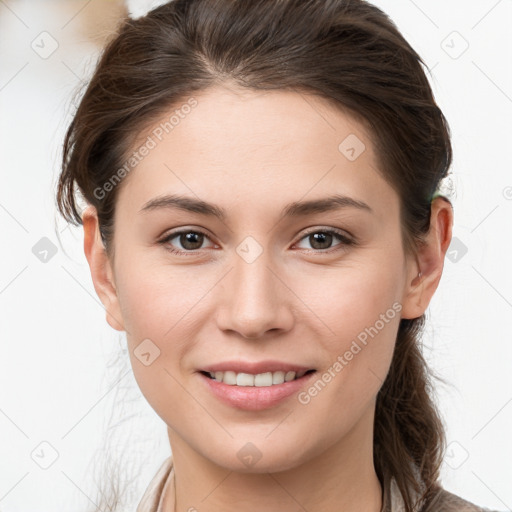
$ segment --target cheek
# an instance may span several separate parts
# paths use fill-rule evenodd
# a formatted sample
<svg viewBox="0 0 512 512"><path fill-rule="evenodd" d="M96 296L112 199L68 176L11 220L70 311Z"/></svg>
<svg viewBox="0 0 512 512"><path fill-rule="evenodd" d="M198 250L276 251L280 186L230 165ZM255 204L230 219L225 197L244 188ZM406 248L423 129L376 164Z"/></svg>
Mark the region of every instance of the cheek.
<svg viewBox="0 0 512 512"><path fill-rule="evenodd" d="M210 286L204 279L194 279L191 267L167 265L161 262L156 263L140 255L140 257L132 257L119 262L118 279L118 297L120 307L127 332L132 334L133 342L138 341L134 338L153 338L163 343L175 337L175 333L183 330L189 323L194 314L195 308Z"/></svg>
<svg viewBox="0 0 512 512"><path fill-rule="evenodd" d="M219 277L212 276L211 283L207 275L200 279L191 279L191 267L166 265L161 262L157 264L140 255L135 257L132 252L131 258L120 258L117 262L116 280L119 304L125 327L131 363L135 378L144 396L158 414L163 415L169 404L184 400L177 381L181 382L183 377L180 367L197 339L197 333L201 326L198 318L205 318L202 309L206 303L204 297Z"/></svg>
<svg viewBox="0 0 512 512"><path fill-rule="evenodd" d="M321 282L323 293L310 296L309 306L322 321L323 326L320 331L326 335L318 338L329 358L330 366L317 377L326 383L325 400L354 412L373 399L385 379L391 362L401 316L400 275L400 259L396 257L395 264L389 254L386 260L382 253L372 265L368 262L338 271ZM317 387L324 392L320 382Z"/></svg>
<svg viewBox="0 0 512 512"><path fill-rule="evenodd" d="M322 291L315 294L309 294L308 303L313 311L321 318L325 326L326 340L331 340L330 352L336 348L343 348L347 341L359 338L363 343L369 329L375 333L372 327L376 326L380 336L394 338L388 335L390 324L397 326L400 318L401 304L400 285L401 269L398 265L388 264L382 257L377 259L374 263L367 262L355 264L322 276L317 276L315 288Z"/></svg>
<svg viewBox="0 0 512 512"><path fill-rule="evenodd" d="M132 264L130 269L120 275L118 290L119 301L125 323L129 355L135 380L147 401L164 422L172 426L174 421L186 413L185 409L181 410L181 404L185 403L180 365L189 347L188 339L194 339L190 322L193 305L203 293L199 290L194 290L194 284L186 280L178 279L170 267L144 265L140 261L136 264ZM186 286L186 293L180 293L184 286Z"/></svg>
<svg viewBox="0 0 512 512"><path fill-rule="evenodd" d="M324 338L323 347L328 355L329 361L307 388L297 398L303 406L310 429L323 428L325 443L333 442L349 432L372 408L379 390L385 379L391 364L400 318L400 303L392 300L392 294L382 296L361 287L361 296L354 296L352 301L341 295L337 297L339 304L337 317L333 315L327 320L337 335Z"/></svg>

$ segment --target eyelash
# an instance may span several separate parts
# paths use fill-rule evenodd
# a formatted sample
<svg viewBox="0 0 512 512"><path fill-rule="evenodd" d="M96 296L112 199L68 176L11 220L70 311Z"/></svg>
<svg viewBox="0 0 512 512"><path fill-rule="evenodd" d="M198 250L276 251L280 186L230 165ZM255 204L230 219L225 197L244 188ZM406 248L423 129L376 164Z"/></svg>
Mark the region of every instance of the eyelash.
<svg viewBox="0 0 512 512"><path fill-rule="evenodd" d="M305 250L309 253L329 254L345 248L348 246L352 246L356 245L356 241L348 237L342 232L331 228L329 229L317 229L304 233L304 236L299 241L299 242L311 235L316 233L331 234L335 236L341 243L333 248L322 250L314 250L316 249ZM184 230L176 231L169 234L157 242L164 246L170 253L180 255L194 255L202 249L183 251L172 248L168 245L169 241L183 234L194 233L203 235L209 239L209 237L204 231L193 229L186 229Z"/></svg>

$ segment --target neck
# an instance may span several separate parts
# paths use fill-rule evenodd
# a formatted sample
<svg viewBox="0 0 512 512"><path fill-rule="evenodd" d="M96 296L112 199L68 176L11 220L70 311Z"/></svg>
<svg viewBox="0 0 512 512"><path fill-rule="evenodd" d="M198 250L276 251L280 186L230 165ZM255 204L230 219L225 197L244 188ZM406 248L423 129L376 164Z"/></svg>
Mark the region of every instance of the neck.
<svg viewBox="0 0 512 512"><path fill-rule="evenodd" d="M343 438L317 455L288 470L275 472L241 473L221 467L195 450L175 431L168 429L175 471L175 504L164 501L164 510L176 512L223 512L235 508L239 512L258 512L262 510L278 510L282 512L306 511L311 512L359 512L363 510L369 512L382 512L382 487L373 465L373 420L373 411L369 411L369 417L363 419Z"/></svg>

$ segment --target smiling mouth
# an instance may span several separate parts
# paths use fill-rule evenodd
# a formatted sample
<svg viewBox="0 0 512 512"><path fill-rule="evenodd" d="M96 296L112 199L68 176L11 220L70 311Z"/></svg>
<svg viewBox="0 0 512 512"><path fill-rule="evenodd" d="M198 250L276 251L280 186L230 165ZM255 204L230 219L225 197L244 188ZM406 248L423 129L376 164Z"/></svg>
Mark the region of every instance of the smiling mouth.
<svg viewBox="0 0 512 512"><path fill-rule="evenodd" d="M269 387L300 379L306 375L316 372L315 368L306 371L302 371L298 373L291 371L286 372L282 371L260 373L260 374L239 373L232 371L220 371L214 372L200 371L200 373L212 380L233 386L256 387Z"/></svg>

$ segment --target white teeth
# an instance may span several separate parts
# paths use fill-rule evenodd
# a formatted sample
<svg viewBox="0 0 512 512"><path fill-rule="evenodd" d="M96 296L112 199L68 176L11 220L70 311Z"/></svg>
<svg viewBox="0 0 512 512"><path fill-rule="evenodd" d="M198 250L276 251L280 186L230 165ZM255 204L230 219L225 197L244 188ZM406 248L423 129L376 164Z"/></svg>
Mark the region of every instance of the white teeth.
<svg viewBox="0 0 512 512"><path fill-rule="evenodd" d="M285 380L285 372L281 371L277 371L272 374L272 384L282 384Z"/></svg>
<svg viewBox="0 0 512 512"><path fill-rule="evenodd" d="M254 375L243 373L239 373L237 374L236 375L236 385L239 386L254 386Z"/></svg>
<svg viewBox="0 0 512 512"><path fill-rule="evenodd" d="M292 371L285 372L281 371L260 373L255 375L246 373L237 373L233 371L223 371L209 372L209 375L215 380L230 385L244 386L261 387L266 387L291 381L301 377L305 374L307 370L302 371L297 373Z"/></svg>
<svg viewBox="0 0 512 512"><path fill-rule="evenodd" d="M232 385L236 385L236 373L232 371L226 371L225 373L224 371L223 382L225 382L227 384Z"/></svg>
<svg viewBox="0 0 512 512"><path fill-rule="evenodd" d="M287 382L295 379L296 375L296 373L292 371L290 371L285 374L284 380Z"/></svg>
<svg viewBox="0 0 512 512"><path fill-rule="evenodd" d="M270 385L274 384L273 383L273 377L271 372L265 372L267 373L258 374L254 376L253 380L254 386L258 387L262 387Z"/></svg>

